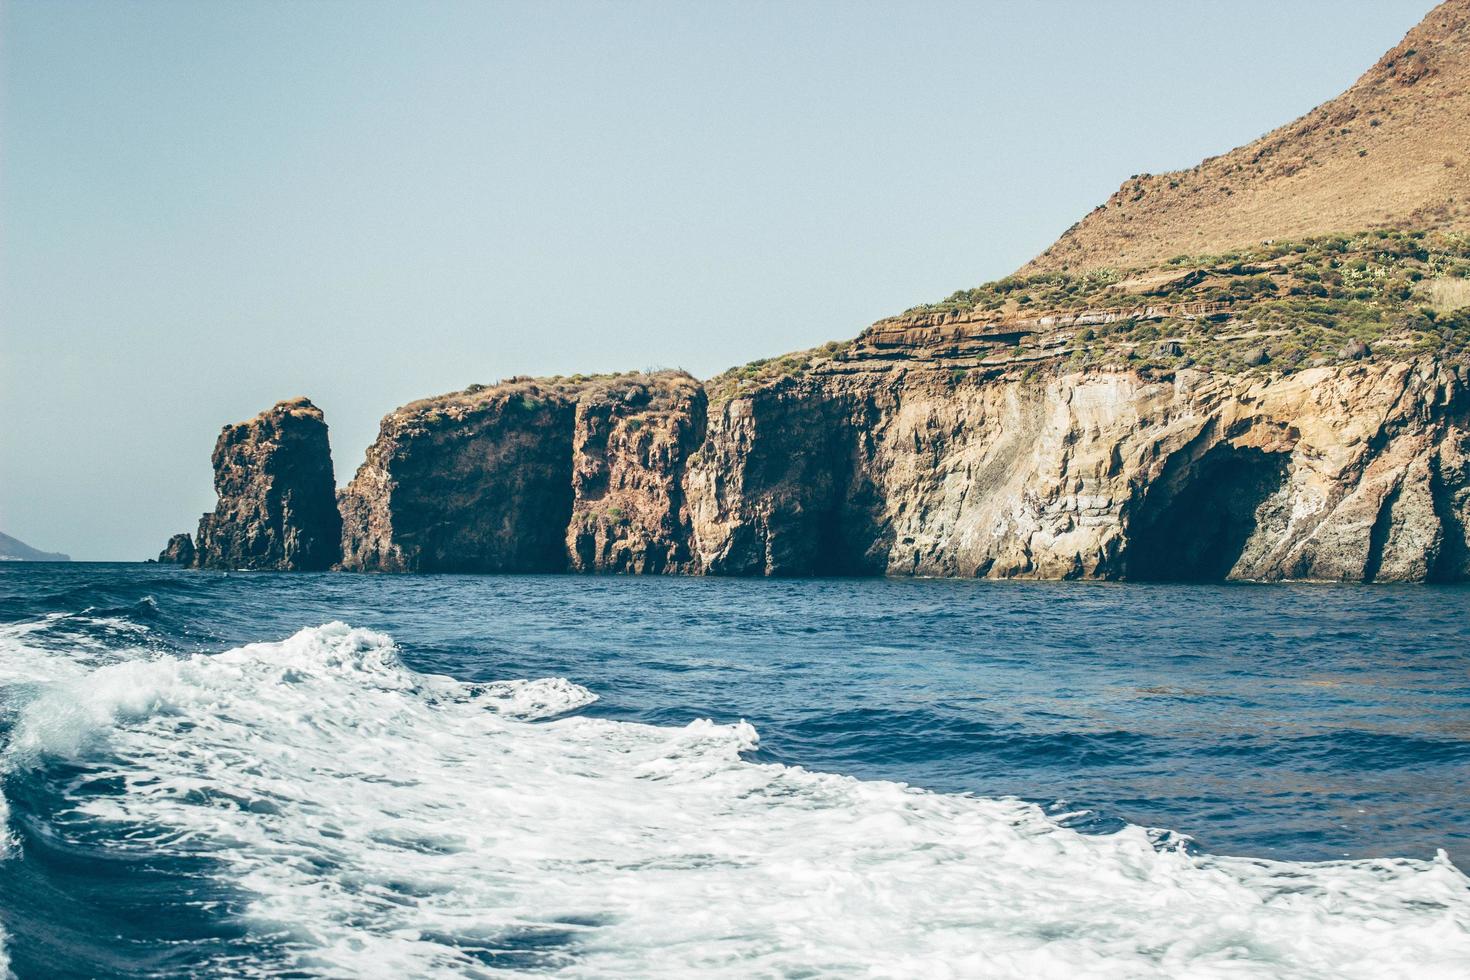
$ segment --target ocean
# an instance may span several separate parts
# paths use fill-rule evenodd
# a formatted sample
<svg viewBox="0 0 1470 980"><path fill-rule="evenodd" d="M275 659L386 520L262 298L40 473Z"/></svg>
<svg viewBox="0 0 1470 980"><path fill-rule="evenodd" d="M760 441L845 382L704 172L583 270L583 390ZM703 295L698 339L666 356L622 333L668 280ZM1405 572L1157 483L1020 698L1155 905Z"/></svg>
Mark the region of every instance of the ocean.
<svg viewBox="0 0 1470 980"><path fill-rule="evenodd" d="M954 581L222 574L142 565L8 564L0 569L0 976L31 977L481 977L526 974L578 977L1465 977L1470 972L1470 678L1470 588L1061 584Z"/></svg>

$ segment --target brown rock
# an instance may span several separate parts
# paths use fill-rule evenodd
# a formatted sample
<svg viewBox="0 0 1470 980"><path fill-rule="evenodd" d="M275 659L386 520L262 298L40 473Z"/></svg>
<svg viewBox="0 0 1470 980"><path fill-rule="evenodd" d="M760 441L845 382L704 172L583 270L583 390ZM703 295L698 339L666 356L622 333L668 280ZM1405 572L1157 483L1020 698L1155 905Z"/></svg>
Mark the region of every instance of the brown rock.
<svg viewBox="0 0 1470 980"><path fill-rule="evenodd" d="M1271 380L1182 370L1172 380L1148 380L1129 372L1063 373L1033 379L956 379L944 368L898 363L861 372L810 376L757 389L712 410L708 438L685 482L697 548L705 569L716 574L870 573L1045 578L1295 579L1410 581L1465 577L1470 519L1470 405L1463 379L1432 358L1396 364L1313 369Z"/></svg>
<svg viewBox="0 0 1470 980"><path fill-rule="evenodd" d="M157 562L164 564L174 564L187 567L192 566L195 560L195 550L192 537L187 533L181 533L171 536L165 548L158 556Z"/></svg>
<svg viewBox="0 0 1470 980"><path fill-rule="evenodd" d="M703 437L705 401L702 386L682 371L579 379L519 379L413 403L389 414L355 479L342 493L344 567L356 570L498 572L617 571L652 573L692 569L682 489L684 462Z"/></svg>
<svg viewBox="0 0 1470 980"><path fill-rule="evenodd" d="M564 537L572 506L571 457L577 386L516 379L493 388L481 387L409 404L383 418L379 436L350 484L341 493L343 567L354 570L397 572L553 572L565 569Z"/></svg>
<svg viewBox="0 0 1470 980"><path fill-rule="evenodd" d="M702 385L686 373L665 373L654 376L625 376L585 389L578 400L573 446L573 510L567 534L568 565L573 571L626 572L653 574L694 570L688 515L684 506L682 476L690 454L704 441L706 398Z"/></svg>
<svg viewBox="0 0 1470 980"><path fill-rule="evenodd" d="M196 542L196 564L205 568L276 570L322 570L331 567L340 557L340 519L335 504L335 489L326 423L320 410L304 397L283 401L247 422L224 426L213 453L215 487L220 499L214 511L201 517Z"/></svg>

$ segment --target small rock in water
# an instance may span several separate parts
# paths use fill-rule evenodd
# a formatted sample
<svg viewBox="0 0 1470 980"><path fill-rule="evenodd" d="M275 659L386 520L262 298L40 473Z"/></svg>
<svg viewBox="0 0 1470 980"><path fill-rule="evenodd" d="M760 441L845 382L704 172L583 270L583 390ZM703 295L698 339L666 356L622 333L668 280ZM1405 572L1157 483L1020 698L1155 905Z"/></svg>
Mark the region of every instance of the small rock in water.
<svg viewBox="0 0 1470 980"><path fill-rule="evenodd" d="M164 564L175 564L183 566L189 566L193 564L195 557L195 548L191 536L187 533L180 533L171 536L165 548L158 557L157 562Z"/></svg>

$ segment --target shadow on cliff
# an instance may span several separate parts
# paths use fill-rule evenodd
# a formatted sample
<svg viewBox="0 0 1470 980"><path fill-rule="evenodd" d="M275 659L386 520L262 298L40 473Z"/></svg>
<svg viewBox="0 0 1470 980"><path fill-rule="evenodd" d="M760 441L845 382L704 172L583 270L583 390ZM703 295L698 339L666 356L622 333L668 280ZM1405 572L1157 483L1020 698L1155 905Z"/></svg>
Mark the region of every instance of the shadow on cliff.
<svg viewBox="0 0 1470 980"><path fill-rule="evenodd" d="M1124 577L1137 581L1225 581L1239 561L1258 525L1258 514L1263 504L1284 485L1288 474L1288 454L1218 444L1192 463L1184 464L1149 486L1131 520L1132 533L1124 559Z"/></svg>

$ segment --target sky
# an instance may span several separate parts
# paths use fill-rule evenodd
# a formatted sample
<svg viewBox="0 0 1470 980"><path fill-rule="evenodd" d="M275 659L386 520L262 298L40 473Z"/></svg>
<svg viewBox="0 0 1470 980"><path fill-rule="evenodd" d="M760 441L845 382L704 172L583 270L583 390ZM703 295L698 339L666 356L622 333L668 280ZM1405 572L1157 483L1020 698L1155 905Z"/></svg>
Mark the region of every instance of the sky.
<svg viewBox="0 0 1470 980"><path fill-rule="evenodd" d="M209 457L221 426L303 393L327 413L338 482L349 481L385 412L412 399L517 375L680 367L705 378L735 364L854 335L874 320L1012 272L1135 173L1176 170L1255 138L1344 90L1433 6L1432 0L1084 0L1037 3L487 2L260 2L0 0L0 531L83 560L148 558L214 504Z"/></svg>

